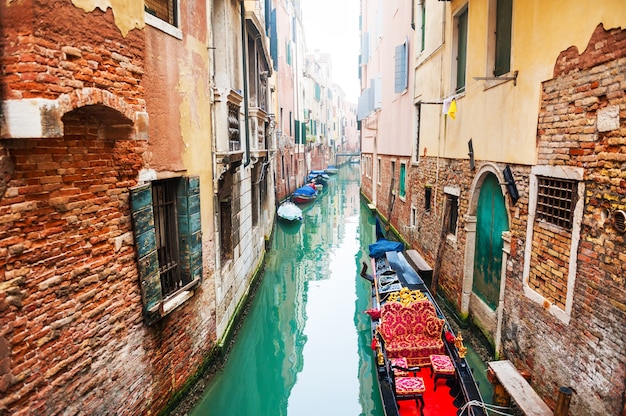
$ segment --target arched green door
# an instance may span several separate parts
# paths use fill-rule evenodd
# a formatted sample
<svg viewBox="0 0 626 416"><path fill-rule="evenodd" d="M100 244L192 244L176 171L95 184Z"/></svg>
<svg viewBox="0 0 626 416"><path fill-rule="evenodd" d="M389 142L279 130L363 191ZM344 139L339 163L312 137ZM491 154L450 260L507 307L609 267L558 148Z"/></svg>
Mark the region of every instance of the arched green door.
<svg viewBox="0 0 626 416"><path fill-rule="evenodd" d="M495 310L498 305L502 260L502 250L503 246L502 233L509 229L504 197L496 176L489 173L481 186L476 215L476 241L473 280L473 292Z"/></svg>

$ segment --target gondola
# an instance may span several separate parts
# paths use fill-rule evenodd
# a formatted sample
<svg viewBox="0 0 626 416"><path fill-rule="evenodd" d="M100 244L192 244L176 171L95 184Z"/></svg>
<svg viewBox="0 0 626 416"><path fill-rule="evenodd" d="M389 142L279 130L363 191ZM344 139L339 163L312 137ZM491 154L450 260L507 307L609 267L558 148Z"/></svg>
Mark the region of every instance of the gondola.
<svg viewBox="0 0 626 416"><path fill-rule="evenodd" d="M403 416L412 415L430 416L434 415L443 416L450 415L487 416L486 409L476 382L465 356L466 349L463 345L461 335L456 336L434 298L421 278L409 263L404 255L404 246L400 243L394 242L379 238L370 248L371 265L373 270L371 275L367 273L368 264L364 263L361 275L372 283L372 307L366 312L371 316L373 357L378 377L378 388L386 416ZM392 352L388 349L383 335L382 322L397 319L392 316L380 314L393 309L390 302L397 302L408 293L419 298L421 302L430 302L438 319L444 322L438 335L443 343L443 349L425 359L431 361L416 365L404 357L399 357L397 350ZM446 360L447 374L442 374L434 371L442 358Z"/></svg>

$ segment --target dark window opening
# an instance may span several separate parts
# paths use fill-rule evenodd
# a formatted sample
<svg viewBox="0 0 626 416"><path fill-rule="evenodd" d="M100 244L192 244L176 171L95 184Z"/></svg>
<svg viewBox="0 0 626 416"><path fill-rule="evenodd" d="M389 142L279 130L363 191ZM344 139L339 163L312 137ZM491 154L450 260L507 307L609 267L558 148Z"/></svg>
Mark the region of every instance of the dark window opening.
<svg viewBox="0 0 626 416"><path fill-rule="evenodd" d="M175 292L183 286L180 270L180 258L178 240L178 230L176 204L176 192L178 183L178 179L169 179L153 182L153 203L156 246L159 264L159 269L163 298Z"/></svg>
<svg viewBox="0 0 626 416"><path fill-rule="evenodd" d="M432 201L431 202L432 194L432 188L430 187L425 187L425 209L428 213L431 209L431 205Z"/></svg>
<svg viewBox="0 0 626 416"><path fill-rule="evenodd" d="M233 258L233 249L232 226L232 219L231 198L220 200L220 226L221 259L222 263Z"/></svg>
<svg viewBox="0 0 626 416"><path fill-rule="evenodd" d="M458 218L458 197L453 195L447 195L448 201L448 207L449 211L448 214L449 218L448 225L448 233L452 235L456 235L457 226Z"/></svg>

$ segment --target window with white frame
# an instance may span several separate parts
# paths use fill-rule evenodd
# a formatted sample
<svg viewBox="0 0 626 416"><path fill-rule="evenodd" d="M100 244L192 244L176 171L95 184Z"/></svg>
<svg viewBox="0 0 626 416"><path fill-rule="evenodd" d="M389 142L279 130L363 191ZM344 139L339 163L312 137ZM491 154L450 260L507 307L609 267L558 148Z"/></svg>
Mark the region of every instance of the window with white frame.
<svg viewBox="0 0 626 416"><path fill-rule="evenodd" d="M529 220L527 226L526 252L524 262L524 291L527 297L542 305L555 316L564 322L569 322L572 311L574 291L577 272L577 255L580 238L584 204L584 194L583 169L575 167L553 166L534 166L531 171L529 187ZM552 244L545 244L551 240Z"/></svg>
<svg viewBox="0 0 626 416"><path fill-rule="evenodd" d="M182 31L180 30L179 11L179 0L144 0L145 19L146 23L181 40L182 38Z"/></svg>

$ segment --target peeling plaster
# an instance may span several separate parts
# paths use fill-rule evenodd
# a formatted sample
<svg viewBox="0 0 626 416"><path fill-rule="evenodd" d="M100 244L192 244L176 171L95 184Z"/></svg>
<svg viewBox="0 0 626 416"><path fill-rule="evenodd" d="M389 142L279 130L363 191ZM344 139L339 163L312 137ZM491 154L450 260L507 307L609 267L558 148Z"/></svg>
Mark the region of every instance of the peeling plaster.
<svg viewBox="0 0 626 416"><path fill-rule="evenodd" d="M73 5L87 12L91 12L97 8L105 12L109 7L112 9L116 25L119 29L125 38L132 28L143 29L145 25L144 12L144 1L114 0L71 0Z"/></svg>

